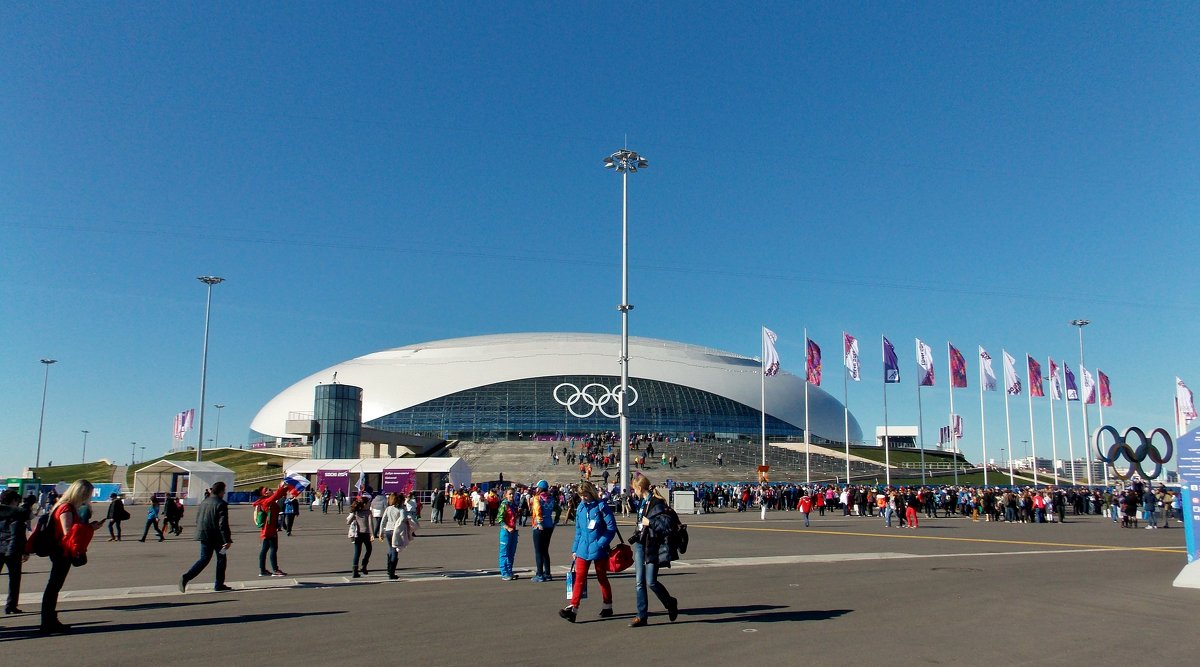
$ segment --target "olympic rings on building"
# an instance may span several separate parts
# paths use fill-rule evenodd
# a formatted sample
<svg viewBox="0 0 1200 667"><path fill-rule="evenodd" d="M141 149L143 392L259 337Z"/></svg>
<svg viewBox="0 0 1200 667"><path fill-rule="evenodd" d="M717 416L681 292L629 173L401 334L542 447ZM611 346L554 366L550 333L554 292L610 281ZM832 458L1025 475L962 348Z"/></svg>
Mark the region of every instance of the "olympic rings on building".
<svg viewBox="0 0 1200 667"><path fill-rule="evenodd" d="M610 388L598 383L592 383L585 385L582 389L571 383L562 383L555 388L553 394L556 401L567 408L570 413L578 418L587 418L593 416L598 410L604 417L617 419L620 415L620 402L621 390L619 386ZM638 401L638 391L632 386L628 386L632 399L625 404L630 407ZM563 388L568 388L568 392L562 392ZM575 406L579 406L579 412Z"/></svg>
<svg viewBox="0 0 1200 667"><path fill-rule="evenodd" d="M1172 459L1174 444L1169 432L1162 428L1155 428L1148 437L1142 429L1137 427L1129 427L1122 437L1113 426L1106 425L1097 430L1094 438L1097 455L1102 462L1113 465L1114 471L1120 479L1127 480L1136 472L1146 479L1156 479L1162 472L1164 464ZM1113 441L1107 448L1101 447L1101 435L1107 432L1111 434ZM1128 460L1128 466L1123 474L1115 464L1120 457ZM1148 459L1155 465L1149 474L1141 464ZM1165 453L1161 453L1159 448L1155 443L1155 438L1160 435ZM1136 436L1136 447L1131 445L1131 435Z"/></svg>

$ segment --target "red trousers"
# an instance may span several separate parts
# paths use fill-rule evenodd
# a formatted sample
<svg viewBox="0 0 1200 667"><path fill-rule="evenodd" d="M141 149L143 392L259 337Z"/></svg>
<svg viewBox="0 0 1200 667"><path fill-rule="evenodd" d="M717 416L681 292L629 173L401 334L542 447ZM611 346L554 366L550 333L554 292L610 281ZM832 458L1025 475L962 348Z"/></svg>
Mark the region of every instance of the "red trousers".
<svg viewBox="0 0 1200 667"><path fill-rule="evenodd" d="M600 559L593 561L588 561L577 557L574 562L575 574L571 603L572 607L579 607L585 582L590 564L594 564L597 580L601 589L602 600L607 606L612 604L612 591L607 577L608 567L608 559Z"/></svg>
<svg viewBox="0 0 1200 667"><path fill-rule="evenodd" d="M909 528L918 528L918 518L916 509L913 505L906 508L906 520Z"/></svg>

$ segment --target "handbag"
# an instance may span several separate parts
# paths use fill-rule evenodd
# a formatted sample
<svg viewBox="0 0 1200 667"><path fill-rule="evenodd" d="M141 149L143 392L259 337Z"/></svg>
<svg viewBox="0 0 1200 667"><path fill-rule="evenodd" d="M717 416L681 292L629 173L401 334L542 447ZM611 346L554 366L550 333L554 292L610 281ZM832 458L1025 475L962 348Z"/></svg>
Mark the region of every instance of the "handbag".
<svg viewBox="0 0 1200 667"><path fill-rule="evenodd" d="M349 540L354 540L358 537L359 533L357 522L356 520L353 520L353 516L351 516L351 521L349 525L347 536Z"/></svg>
<svg viewBox="0 0 1200 667"><path fill-rule="evenodd" d="M573 560L571 567L566 576L566 600L571 602L573 595L573 590L576 576L575 563ZM583 583L581 596L581 600L587 599L587 581L585 577Z"/></svg>
<svg viewBox="0 0 1200 667"><path fill-rule="evenodd" d="M625 544L618 527L617 534L620 543L611 549L608 560L608 566L609 572L618 573L628 569L633 563L633 555L631 547L627 544Z"/></svg>

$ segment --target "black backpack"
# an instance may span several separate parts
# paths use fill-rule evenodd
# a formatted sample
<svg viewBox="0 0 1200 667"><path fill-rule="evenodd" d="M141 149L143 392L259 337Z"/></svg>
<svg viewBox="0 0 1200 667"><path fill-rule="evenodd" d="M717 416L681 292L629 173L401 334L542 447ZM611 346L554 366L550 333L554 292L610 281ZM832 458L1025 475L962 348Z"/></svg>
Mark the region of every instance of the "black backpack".
<svg viewBox="0 0 1200 667"><path fill-rule="evenodd" d="M55 548L55 538L52 524L50 523L51 511L41 515L36 521L27 543L27 552L40 557L48 557Z"/></svg>
<svg viewBox="0 0 1200 667"><path fill-rule="evenodd" d="M669 543L674 550L681 554L686 553L689 541L687 526L681 522L678 515L673 509L668 506L666 512L670 518L671 528L668 538Z"/></svg>

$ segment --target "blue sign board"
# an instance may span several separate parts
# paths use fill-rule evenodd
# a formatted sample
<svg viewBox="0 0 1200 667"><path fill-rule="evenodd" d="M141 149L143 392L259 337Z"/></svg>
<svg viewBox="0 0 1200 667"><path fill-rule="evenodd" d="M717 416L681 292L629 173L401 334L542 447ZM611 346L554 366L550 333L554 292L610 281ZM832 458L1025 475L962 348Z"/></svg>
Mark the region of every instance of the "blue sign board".
<svg viewBox="0 0 1200 667"><path fill-rule="evenodd" d="M1178 455L1177 463L1182 493L1182 519L1185 529L1188 563L1200 560L1200 428L1196 428L1179 438L1176 444Z"/></svg>

